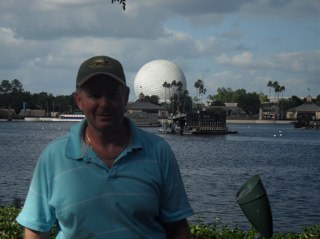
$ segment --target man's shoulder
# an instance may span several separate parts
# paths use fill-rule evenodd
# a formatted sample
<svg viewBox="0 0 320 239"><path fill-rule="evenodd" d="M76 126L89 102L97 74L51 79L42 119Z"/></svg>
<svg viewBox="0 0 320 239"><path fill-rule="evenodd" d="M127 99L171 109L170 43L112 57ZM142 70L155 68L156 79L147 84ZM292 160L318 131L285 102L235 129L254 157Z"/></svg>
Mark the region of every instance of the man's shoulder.
<svg viewBox="0 0 320 239"><path fill-rule="evenodd" d="M48 143L46 147L44 148L44 152L48 152L50 151L55 152L61 150L65 150L66 145L70 136L70 134L68 133L54 139Z"/></svg>
<svg viewBox="0 0 320 239"><path fill-rule="evenodd" d="M53 146L51 147L57 146L61 144L66 144L66 143L68 140L70 136L70 133L66 133L66 134L59 136L51 141L52 142L49 142L48 146Z"/></svg>
<svg viewBox="0 0 320 239"><path fill-rule="evenodd" d="M70 131L54 139L46 146L45 150L61 150L65 151L66 148L69 144L69 149L71 145L72 146L74 146L70 148L74 148L75 146L76 145L82 141L79 138L81 134L82 126L83 128L83 122L76 124L71 127Z"/></svg>

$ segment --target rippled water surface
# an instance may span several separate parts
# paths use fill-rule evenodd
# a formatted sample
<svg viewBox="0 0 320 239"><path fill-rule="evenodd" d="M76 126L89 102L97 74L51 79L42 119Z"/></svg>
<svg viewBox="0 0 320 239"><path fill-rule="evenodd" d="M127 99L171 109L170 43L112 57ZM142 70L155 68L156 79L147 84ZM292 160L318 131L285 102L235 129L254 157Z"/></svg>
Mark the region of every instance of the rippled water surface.
<svg viewBox="0 0 320 239"><path fill-rule="evenodd" d="M236 124L228 126L240 133L222 136L194 136L160 135L169 142L177 156L188 195L196 214L190 221L211 223L219 221L232 227L237 226L244 229L251 227L236 202L236 194L241 185L249 178L254 175L259 174L267 191L272 209L275 232L301 231L304 225L320 224L320 130L313 130L295 129L290 125L273 125ZM14 197L25 198L36 160L42 150L49 141L67 132L74 123L11 122L0 122L0 204L10 203ZM157 133L157 128L145 128L145 130Z"/></svg>

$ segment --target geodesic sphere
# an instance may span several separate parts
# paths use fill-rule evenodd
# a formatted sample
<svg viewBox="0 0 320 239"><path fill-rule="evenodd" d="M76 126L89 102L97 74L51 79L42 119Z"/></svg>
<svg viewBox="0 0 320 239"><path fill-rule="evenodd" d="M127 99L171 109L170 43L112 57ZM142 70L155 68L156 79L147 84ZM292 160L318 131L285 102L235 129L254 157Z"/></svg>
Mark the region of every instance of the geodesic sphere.
<svg viewBox="0 0 320 239"><path fill-rule="evenodd" d="M181 69L175 64L167 60L158 59L160 60L155 60L148 63L143 66L138 72L135 78L134 83L134 88L137 99L142 92L146 96L158 95L160 102L168 101L170 97L170 93L173 94L176 89L172 88L171 90L162 86L166 82L170 84L174 81L182 83L182 92L184 92L187 88L185 76Z"/></svg>

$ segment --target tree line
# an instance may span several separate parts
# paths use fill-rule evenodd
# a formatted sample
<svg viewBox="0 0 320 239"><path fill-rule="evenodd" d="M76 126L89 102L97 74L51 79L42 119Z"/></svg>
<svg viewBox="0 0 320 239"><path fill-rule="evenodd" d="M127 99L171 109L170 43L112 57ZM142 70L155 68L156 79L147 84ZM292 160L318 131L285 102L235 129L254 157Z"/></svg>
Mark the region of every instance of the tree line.
<svg viewBox="0 0 320 239"><path fill-rule="evenodd" d="M261 106L276 107L277 113L282 113L291 108L301 105L305 100L295 96L288 98L280 98L280 93L285 90L285 86L280 86L278 82L268 82L267 87L269 87L269 96L262 93L248 92L244 89L233 90L229 88L222 87L217 89L217 93L213 95L208 95L205 102L203 102L207 90L202 80L198 79L194 84L197 94L194 98L190 97L188 90L183 90L183 86L180 81L164 82L162 86L165 88L165 94L168 98L163 102L159 103L159 97L155 95L151 96L145 96L146 101L166 107L170 113L185 113L198 110L205 105L212 106L222 106L226 103L237 103L239 107L245 111L249 116L257 115ZM54 96L48 92L32 93L24 90L22 84L17 78L11 81L5 80L0 81L0 108L14 109L17 115L24 109L41 109L47 112L70 113L78 110L73 98L73 94L67 95L62 95ZM277 100L277 104L272 103L270 100L271 88L273 88ZM314 99L314 103L320 105L320 94Z"/></svg>
<svg viewBox="0 0 320 239"><path fill-rule="evenodd" d="M72 94L68 95L64 95L54 96L50 93L45 92L35 93L31 93L28 91L24 91L22 83L17 79L10 81L6 80L2 80L0 84L0 108L5 109L14 109L17 115L24 109L39 109L44 110L47 112L57 112L61 113L74 111L77 107L74 101Z"/></svg>
<svg viewBox="0 0 320 239"><path fill-rule="evenodd" d="M259 114L260 108L268 108L267 111L272 111L283 116L286 111L291 108L296 107L302 104L306 101L306 98L302 99L299 97L294 95L289 98L284 98L283 93L285 90L285 86L280 85L278 81L269 81L266 86L269 87L269 96L262 93L248 92L244 89L240 89L234 90L230 88L221 87L217 89L217 93L213 95L208 95L204 104L203 100L207 90L202 79L198 79L194 84L197 94L193 99L188 95L188 91L182 92L182 83L174 81L170 83L166 82L162 85L165 89L169 91L169 103L172 107L171 113L178 107L174 104L182 105L178 97L180 94L180 98L189 97L189 103L193 103L193 107L188 107L188 109L183 109L178 112L188 112L191 110L200 110L205 104L209 106L223 106L227 103L237 103L238 107L242 109L247 115L252 116ZM271 89L274 89L275 102L271 102ZM320 94L314 100L314 104L320 105Z"/></svg>

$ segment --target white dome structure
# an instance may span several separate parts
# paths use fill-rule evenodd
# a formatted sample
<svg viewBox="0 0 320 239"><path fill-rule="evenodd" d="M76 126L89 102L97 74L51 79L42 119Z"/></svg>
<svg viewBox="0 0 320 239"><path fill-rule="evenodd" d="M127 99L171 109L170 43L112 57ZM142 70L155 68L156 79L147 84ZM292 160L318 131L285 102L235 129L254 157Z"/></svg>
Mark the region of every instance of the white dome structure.
<svg viewBox="0 0 320 239"><path fill-rule="evenodd" d="M162 86L166 82L170 84L174 81L182 83L182 92L186 90L187 88L185 76L181 69L175 64L167 60L158 59L160 60L155 60L148 63L143 66L138 72L135 78L134 83L134 88L137 99L141 93L148 96L157 95L160 102L168 101L171 95L175 92L170 92L171 94L170 96L169 89ZM173 87L170 91L174 91Z"/></svg>

